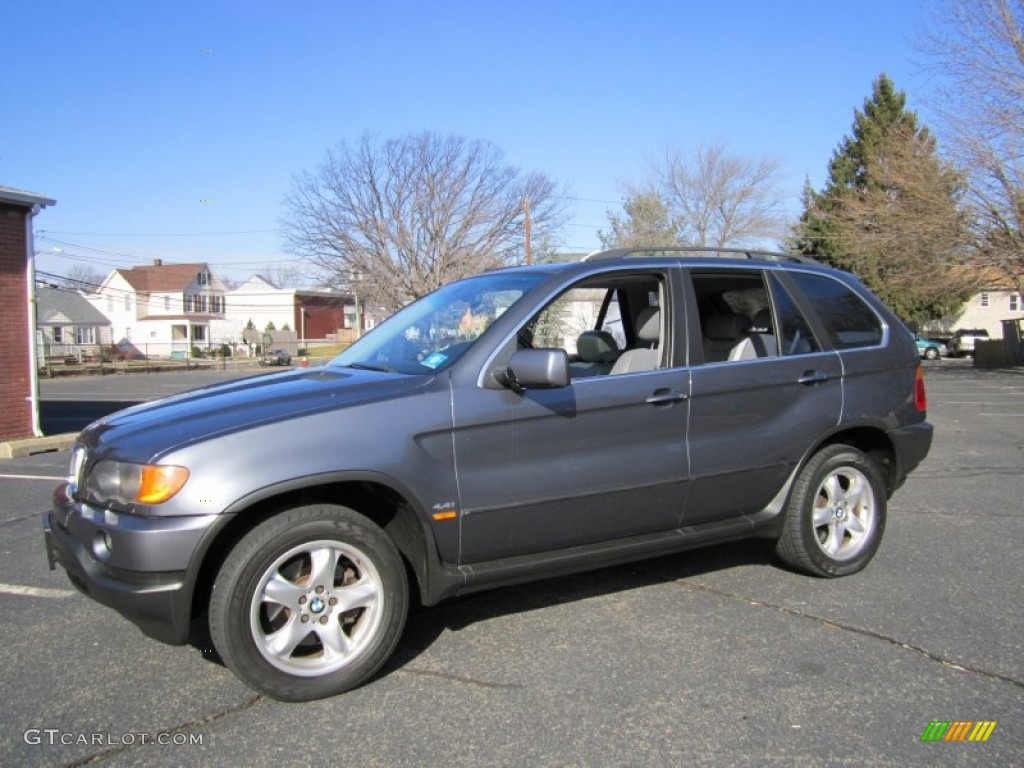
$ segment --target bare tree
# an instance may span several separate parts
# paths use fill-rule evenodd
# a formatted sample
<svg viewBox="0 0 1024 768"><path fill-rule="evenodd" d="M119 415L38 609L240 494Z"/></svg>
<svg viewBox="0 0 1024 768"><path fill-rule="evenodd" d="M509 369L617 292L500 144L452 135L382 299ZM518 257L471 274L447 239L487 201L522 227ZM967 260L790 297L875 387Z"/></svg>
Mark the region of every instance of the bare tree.
<svg viewBox="0 0 1024 768"><path fill-rule="evenodd" d="M668 149L662 161L652 169L653 176L675 221L678 240L695 245L721 247L767 238L779 238L784 233L782 209L783 198L779 188L781 161L776 158L753 159L730 154L723 143L699 146L691 158L675 147Z"/></svg>
<svg viewBox="0 0 1024 768"><path fill-rule="evenodd" d="M72 289L89 293L95 293L99 288L105 278L105 275L92 267L85 265L75 265L69 269L65 277L65 283Z"/></svg>
<svg viewBox="0 0 1024 768"><path fill-rule="evenodd" d="M967 179L979 262L999 266L1018 278L1024 270L1024 0L945 0L938 7L934 23L923 46L942 77L933 102L942 121L954 159Z"/></svg>
<svg viewBox="0 0 1024 768"><path fill-rule="evenodd" d="M524 199L529 199L534 233L539 236L557 224L564 205L552 179L540 173L524 175L504 161L502 153L490 143L428 132L384 140L365 135L354 147L343 143L329 150L317 170L297 175L285 200L287 216L282 225L288 248L321 269L330 283L356 291L363 301L393 309L452 280L489 268L521 261L524 243Z"/></svg>
<svg viewBox="0 0 1024 768"><path fill-rule="evenodd" d="M598 233L605 247L656 247L683 245L722 247L747 244L764 239L780 239L786 231L782 209L783 197L779 189L781 163L777 158L753 159L730 154L724 144L700 145L691 158L674 146L667 149L663 157L651 164L646 181L639 185L627 185L622 214L608 212L610 230Z"/></svg>
<svg viewBox="0 0 1024 768"><path fill-rule="evenodd" d="M303 288L308 287L309 279L305 271L301 268L293 264L281 263L264 270L264 275L276 288Z"/></svg>

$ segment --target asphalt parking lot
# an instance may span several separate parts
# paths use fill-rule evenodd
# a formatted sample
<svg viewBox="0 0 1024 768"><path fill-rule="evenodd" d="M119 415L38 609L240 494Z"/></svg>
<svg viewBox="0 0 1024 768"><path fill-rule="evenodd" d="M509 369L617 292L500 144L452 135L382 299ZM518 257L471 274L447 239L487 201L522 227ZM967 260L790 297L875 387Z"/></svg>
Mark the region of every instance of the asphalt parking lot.
<svg viewBox="0 0 1024 768"><path fill-rule="evenodd" d="M926 378L936 438L931 455L890 502L888 528L879 555L864 573L841 580L818 580L784 570L774 559L770 543L746 542L467 597L412 615L399 650L378 678L352 693L312 704L283 704L257 696L201 651L188 647L166 647L148 639L117 615L75 593L63 573L47 570L38 517L69 461L65 451L0 462L0 664L5 691L0 708L0 765L166 765L555 766L768 765L791 766L1024 765L1024 514L1024 375L944 361L927 366ZM67 382L42 391L50 402L134 402L186 387L155 376ZM987 742L921 742L930 721L996 721Z"/></svg>

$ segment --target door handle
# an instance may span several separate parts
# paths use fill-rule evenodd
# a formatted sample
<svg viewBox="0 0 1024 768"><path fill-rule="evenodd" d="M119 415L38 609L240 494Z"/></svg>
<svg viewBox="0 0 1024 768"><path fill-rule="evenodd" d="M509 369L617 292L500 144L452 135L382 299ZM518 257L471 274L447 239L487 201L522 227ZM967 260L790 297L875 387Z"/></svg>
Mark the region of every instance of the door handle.
<svg viewBox="0 0 1024 768"><path fill-rule="evenodd" d="M645 403L657 406L670 404L684 401L688 399L688 394L678 391L664 389L655 391L651 396L646 399Z"/></svg>
<svg viewBox="0 0 1024 768"><path fill-rule="evenodd" d="M813 371L806 371L798 380L798 384L809 385L825 382L830 378L827 373L819 372L811 370Z"/></svg>

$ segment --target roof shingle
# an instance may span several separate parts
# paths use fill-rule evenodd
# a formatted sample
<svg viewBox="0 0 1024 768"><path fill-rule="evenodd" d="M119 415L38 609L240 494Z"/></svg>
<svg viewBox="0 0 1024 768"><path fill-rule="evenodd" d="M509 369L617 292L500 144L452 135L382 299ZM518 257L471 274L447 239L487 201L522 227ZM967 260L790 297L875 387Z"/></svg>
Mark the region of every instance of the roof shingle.
<svg viewBox="0 0 1024 768"><path fill-rule="evenodd" d="M199 272L208 271L208 266L204 263L186 263L182 264L169 264L138 266L127 269L116 270L136 291L142 293L176 291L182 290L188 285L195 280Z"/></svg>

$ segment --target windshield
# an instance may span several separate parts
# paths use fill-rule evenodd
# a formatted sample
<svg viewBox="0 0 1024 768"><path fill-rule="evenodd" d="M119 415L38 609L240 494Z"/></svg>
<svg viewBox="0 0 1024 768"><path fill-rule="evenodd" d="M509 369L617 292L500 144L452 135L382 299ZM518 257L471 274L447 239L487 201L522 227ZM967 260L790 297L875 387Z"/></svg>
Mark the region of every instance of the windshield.
<svg viewBox="0 0 1024 768"><path fill-rule="evenodd" d="M546 276L539 273L493 273L479 276L449 284L405 307L358 341L332 361L331 365L413 374L429 374L443 370L454 363L496 319Z"/></svg>

